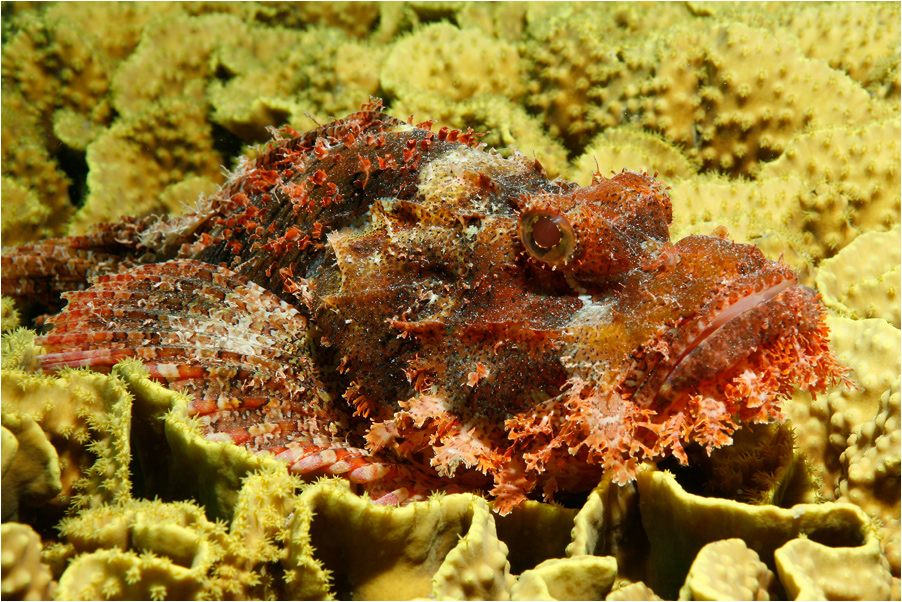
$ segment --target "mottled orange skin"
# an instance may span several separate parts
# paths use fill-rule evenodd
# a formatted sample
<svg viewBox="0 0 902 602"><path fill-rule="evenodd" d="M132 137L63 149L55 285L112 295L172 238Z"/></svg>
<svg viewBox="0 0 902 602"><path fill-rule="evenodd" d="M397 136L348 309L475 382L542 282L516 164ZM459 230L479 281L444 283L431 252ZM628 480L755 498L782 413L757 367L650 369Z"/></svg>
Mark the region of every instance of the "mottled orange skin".
<svg viewBox="0 0 902 602"><path fill-rule="evenodd" d="M586 490L607 470L621 483L633 478L640 462L673 455L685 463L684 444L699 443L710 449L731 443L730 434L742 423L780 420L780 401L796 386L821 392L845 373L828 348L821 303L786 266L766 259L756 248L717 237L692 236L672 244L668 236L672 208L664 187L649 175L623 172L581 188L567 181L548 181L540 164L515 153L509 160L479 148L472 132L435 132L388 117L374 107L303 135L285 131L258 159L246 165L198 212L169 222L130 219L78 239L60 239L11 250L3 256L3 293L46 301L103 274L123 273L67 297L70 303L44 341L46 370L68 365L108 367L126 355L141 357L155 377L193 395L192 412L203 420L210 438L227 438L255 452L270 451L302 475L344 474L382 503L399 503L435 490L490 489L499 511L507 511L538 488L549 499L556 490Z"/></svg>

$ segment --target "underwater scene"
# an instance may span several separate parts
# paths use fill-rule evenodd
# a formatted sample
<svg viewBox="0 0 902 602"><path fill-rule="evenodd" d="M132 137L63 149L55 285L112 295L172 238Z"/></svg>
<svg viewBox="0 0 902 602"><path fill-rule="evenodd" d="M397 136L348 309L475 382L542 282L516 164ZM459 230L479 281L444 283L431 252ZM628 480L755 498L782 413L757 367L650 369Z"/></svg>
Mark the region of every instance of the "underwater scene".
<svg viewBox="0 0 902 602"><path fill-rule="evenodd" d="M900 3L602 2L362 2L2 2L2 595L4 600L444 599L465 600L898 600L902 595L900 533L900 253Z"/></svg>

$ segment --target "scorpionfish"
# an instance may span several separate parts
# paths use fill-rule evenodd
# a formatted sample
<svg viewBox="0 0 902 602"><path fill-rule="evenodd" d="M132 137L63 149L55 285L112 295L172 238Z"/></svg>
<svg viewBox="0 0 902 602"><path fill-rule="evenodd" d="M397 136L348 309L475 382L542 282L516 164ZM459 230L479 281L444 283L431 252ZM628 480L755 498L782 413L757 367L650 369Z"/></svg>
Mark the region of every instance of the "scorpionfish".
<svg viewBox="0 0 902 602"><path fill-rule="evenodd" d="M607 178L597 173L588 187L548 177L540 163L515 151L507 158L480 145L477 134L392 118L375 99L359 112L303 134L283 127L255 159L244 158L219 192L200 202L195 212L172 219L132 218L98 226L87 236L54 239L6 250L2 258L3 294L60 309L39 341L43 371L79 366L105 371L125 357L140 358L153 378L190 396L189 412L200 421L206 437L274 455L300 476L343 475L378 504L403 504L436 491L487 491L502 514L530 496L589 490L606 471L620 484L633 480L641 463L671 456L685 464L690 443L711 450L731 443L731 435L741 424L782 420L781 403L796 387L818 393L846 379L845 371L829 348L824 306L787 265L769 260L754 246L732 242L725 234L669 240L672 206L665 186L648 174L624 171Z"/></svg>

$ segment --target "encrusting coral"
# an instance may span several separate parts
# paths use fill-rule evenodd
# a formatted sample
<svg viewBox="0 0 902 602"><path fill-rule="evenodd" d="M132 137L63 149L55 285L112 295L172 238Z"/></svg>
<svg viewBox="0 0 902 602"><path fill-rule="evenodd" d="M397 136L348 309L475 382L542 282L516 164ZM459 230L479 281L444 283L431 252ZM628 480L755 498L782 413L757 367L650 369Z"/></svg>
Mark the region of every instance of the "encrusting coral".
<svg viewBox="0 0 902 602"><path fill-rule="evenodd" d="M17 211L4 211L2 215L2 234L5 244L21 243L43 237L63 234L66 220L74 211L69 194L70 181L43 142L45 135L40 128L40 117L29 104L24 95L6 84L4 76L3 92L0 101L2 108L2 138L0 154L2 158L2 194L6 207L15 206Z"/></svg>
<svg viewBox="0 0 902 602"><path fill-rule="evenodd" d="M592 139L582 156L576 160L572 176L575 181L582 183L590 182L593 174L597 172L602 165L615 169L631 168L652 172L656 171L669 182L674 182L694 176L699 169L698 165L689 160L680 150L660 137L631 126L623 126L608 129Z"/></svg>
<svg viewBox="0 0 902 602"><path fill-rule="evenodd" d="M693 562L679 596L679 600L770 600L768 591L776 576L760 559L756 552L748 548L742 539L724 539L706 545L701 549Z"/></svg>
<svg viewBox="0 0 902 602"><path fill-rule="evenodd" d="M486 38L479 29L461 29L446 23L438 23L423 28L397 41L382 66L380 77L382 87L392 95L402 98L419 94L435 94L460 101L489 92L516 99L522 92L520 57L515 47L503 41Z"/></svg>
<svg viewBox="0 0 902 602"><path fill-rule="evenodd" d="M117 377L70 369L56 376L43 375L4 366L0 383L2 389L4 425L17 435L20 449L25 450L25 440L33 451L23 462L33 463L41 458L49 479L41 490L54 490L52 494L41 496L50 516L58 515L71 504L75 508L93 507L106 502L128 499L130 492L130 448L131 396ZM39 517L45 513L33 499L27 510ZM32 338L19 336L17 341L20 348L30 348ZM31 352L11 349L10 355L28 358ZM3 478L23 479L15 475L16 461ZM28 482L35 478L33 469L27 471ZM14 334L4 336L4 343L9 345ZM6 518L6 490L4 486L4 518Z"/></svg>
<svg viewBox="0 0 902 602"><path fill-rule="evenodd" d="M665 27L692 18L691 12L676 4L655 6L621 5L611 10L598 9L590 3L571 3L560 9L553 10L538 4L532 5L527 13L527 28L523 51L528 66L529 82L527 105L543 114L543 119L552 135L563 140L571 151L581 151L602 128L620 125L628 113L638 110L637 98L657 85L653 81L638 83L653 70L654 57L643 50L632 51L647 39L645 27ZM599 110L598 103L606 103L604 110ZM623 49L629 54L621 57Z"/></svg>
<svg viewBox="0 0 902 602"><path fill-rule="evenodd" d="M878 519L886 555L894 575L900 574L900 503L898 492L902 462L900 455L900 380L896 378L890 389L881 394L878 411L874 419L863 424L848 440L848 447L841 454L842 477L837 492L838 500L851 502L861 507L870 515Z"/></svg>
<svg viewBox="0 0 902 602"><path fill-rule="evenodd" d="M821 263L817 273L816 286L823 296L824 303L840 315L854 319L883 318L896 328L900 328L900 263L902 259L902 239L898 225L886 232L869 231L859 236L835 256Z"/></svg>
<svg viewBox="0 0 902 602"><path fill-rule="evenodd" d="M854 370L855 381L860 388L856 390L833 390L826 396L827 410L830 414L828 422L829 442L840 452L846 449L849 437L864 424L878 415L881 396L892 387L900 372L900 330L881 319L853 320L835 318L830 320L832 344L843 361Z"/></svg>
<svg viewBox="0 0 902 602"><path fill-rule="evenodd" d="M369 94L385 96L390 114L438 121L434 130L470 127L505 158L511 143L548 173L589 184L596 172L644 169L670 185L673 239L711 233L758 246L769 260L785 262L824 297L833 347L857 387L816 395L795 391L782 408L787 424L739 430L721 449L686 446L689 469L670 459L636 467L639 482L618 487L608 474L590 494L554 494L562 506L528 500L503 517L474 494L435 496L400 508L379 506L342 479L303 483L268 452L256 454L206 434L192 415L191 398L155 383L140 362L120 363L108 375L79 370L43 375L34 332L23 330L51 295L39 290L3 299L3 520L3 553L3 599L381 597L607 599L762 597L853 599L898 598L900 589L899 318L900 130L899 6L885 3L794 5L689 2L685 4L355 3L171 3L3 5L2 233L4 246L83 232L123 214L181 214L247 167L237 156L258 157L271 125L305 131L356 110ZM91 251L58 248L59 262L83 280L87 254L110 253L107 245ZM442 184L465 185L467 175L454 166ZM103 245L126 244L108 229ZM719 516L730 528L711 531Z"/></svg>
<svg viewBox="0 0 902 602"><path fill-rule="evenodd" d="M808 252L815 258L832 256L859 235L869 230L886 231L899 224L900 216L900 121L898 117L850 127L829 127L802 133L791 140L778 159L761 167L757 178L799 178L809 186L798 199L798 204L782 217L789 230L801 233Z"/></svg>
<svg viewBox="0 0 902 602"><path fill-rule="evenodd" d="M20 505L43 505L60 494L62 487L58 454L48 440L46 435L32 418L8 413L4 411L2 416L3 450L2 485L2 517L4 521L18 519Z"/></svg>
<svg viewBox="0 0 902 602"><path fill-rule="evenodd" d="M44 600L53 599L57 583L53 581L50 569L42 563L41 556L42 547L40 537L29 525L12 522L4 522L2 526L2 581L0 589L5 600Z"/></svg>
<svg viewBox="0 0 902 602"><path fill-rule="evenodd" d="M588 555L565 558L550 559L531 569L522 573L511 590L511 600L598 600L607 594L614 582L617 572L617 563L614 558Z"/></svg>
<svg viewBox="0 0 902 602"><path fill-rule="evenodd" d="M87 163L93 167L86 178L89 191L84 206L77 214L71 225L71 232L77 234L87 233L91 224L110 220L119 213L124 202L137 216L158 213L165 208L179 214L179 205L171 202L168 208L161 200L170 185L179 185L187 178L197 178L201 180L198 192L179 200L187 207L193 206L201 191L215 191L222 180L220 170L221 158L212 146L212 136L204 114L190 98L179 98L166 103L151 106L119 120L109 129L100 134L87 150Z"/></svg>
<svg viewBox="0 0 902 602"><path fill-rule="evenodd" d="M550 177L567 176L571 168L567 160L567 151L561 143L546 132L538 118L527 113L526 109L508 98L494 94L484 94L459 102L436 95L419 94L399 99L392 104L399 115L428 115L436 121L435 129L462 127L471 128L479 134L483 143L500 150L501 155L510 156L510 146L530 156L541 157L540 162Z"/></svg>
<svg viewBox="0 0 902 602"><path fill-rule="evenodd" d="M769 18L779 22L778 35L784 35L795 42L807 57L821 59L827 62L832 68L842 70L855 80L863 84L870 82L881 60L894 55L898 56L900 43L899 6L891 3L871 3L859 8L839 2L816 9L808 8L797 11L772 11ZM769 12L765 8L762 13Z"/></svg>
<svg viewBox="0 0 902 602"><path fill-rule="evenodd" d="M14 301L8 297L2 297L2 326L0 326L0 331L5 333L16 329L20 324L20 316L18 311L15 307Z"/></svg>

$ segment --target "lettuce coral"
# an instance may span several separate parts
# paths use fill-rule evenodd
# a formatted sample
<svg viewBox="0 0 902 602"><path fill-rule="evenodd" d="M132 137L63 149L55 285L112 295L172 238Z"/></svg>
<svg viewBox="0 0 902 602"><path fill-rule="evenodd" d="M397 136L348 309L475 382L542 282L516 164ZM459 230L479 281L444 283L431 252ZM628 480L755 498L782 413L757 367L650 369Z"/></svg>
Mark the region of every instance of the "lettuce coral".
<svg viewBox="0 0 902 602"><path fill-rule="evenodd" d="M790 541L775 552L776 567L789 599L802 600L820 599L835 600L876 600L891 599L892 586L886 560L880 553L880 546L876 538L871 538L863 545L855 547L836 547L808 539L801 538Z"/></svg>
<svg viewBox="0 0 902 602"><path fill-rule="evenodd" d="M644 472L638 476L639 501L643 525L650 542L650 553L648 560L649 581L656 592L667 596L676 593L690 569L691 561L706 544L723 539L738 538L746 542L766 564L773 567L774 554L786 544L804 538L818 542L839 554L864 554L874 558L879 545L868 518L858 507L850 504L802 504L786 509L769 506L754 506L723 499L707 498L686 493L671 475L661 472ZM893 578L884 563L873 575L881 591L888 591Z"/></svg>
<svg viewBox="0 0 902 602"><path fill-rule="evenodd" d="M461 599L470 598L493 599L508 595L506 546L497 539L494 521L483 499L467 494L445 496L399 508L382 507L370 504L349 491L346 481L329 480L308 488L301 495L301 507L294 513L284 566L287 576L288 594L299 599L321 599L329 597L331 589L339 598L402 598L427 597L431 592L441 598ZM380 554L372 554L372 549L380 549Z"/></svg>

